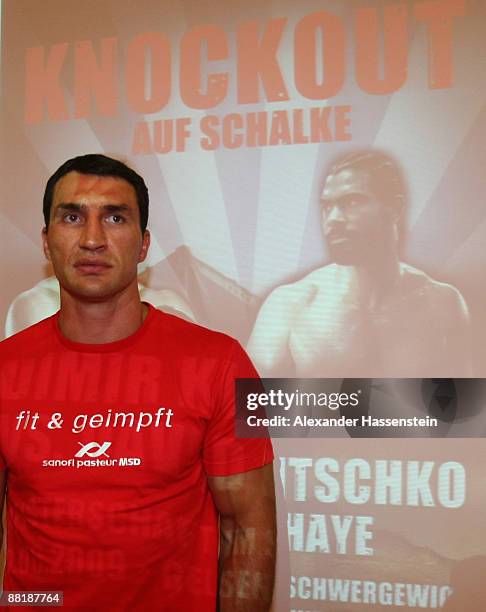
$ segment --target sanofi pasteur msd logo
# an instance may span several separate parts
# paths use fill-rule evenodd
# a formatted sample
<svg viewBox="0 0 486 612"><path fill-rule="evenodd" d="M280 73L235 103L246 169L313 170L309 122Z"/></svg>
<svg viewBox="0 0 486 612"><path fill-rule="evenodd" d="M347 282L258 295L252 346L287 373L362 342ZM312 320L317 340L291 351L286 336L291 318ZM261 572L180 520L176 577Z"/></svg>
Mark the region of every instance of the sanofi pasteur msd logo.
<svg viewBox="0 0 486 612"><path fill-rule="evenodd" d="M118 467L134 467L142 465L142 459L139 457L113 457L106 452L111 447L112 442L106 441L100 442L92 441L87 443L77 442L81 448L75 453L73 457L64 459L56 458L51 458L43 459L42 464L43 467L67 468L95 468Z"/></svg>

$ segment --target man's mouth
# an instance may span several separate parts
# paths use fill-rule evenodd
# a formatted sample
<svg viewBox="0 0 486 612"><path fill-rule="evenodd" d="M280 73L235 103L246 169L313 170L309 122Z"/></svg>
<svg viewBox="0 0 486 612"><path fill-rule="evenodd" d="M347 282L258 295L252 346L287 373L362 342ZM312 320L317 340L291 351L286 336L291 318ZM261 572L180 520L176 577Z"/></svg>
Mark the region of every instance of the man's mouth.
<svg viewBox="0 0 486 612"><path fill-rule="evenodd" d="M112 267L111 265L106 262L102 260L97 260L83 259L78 261L73 265L77 270L83 274L97 274L102 273Z"/></svg>
<svg viewBox="0 0 486 612"><path fill-rule="evenodd" d="M349 241L351 238L348 233L336 232L331 232L326 235L326 240L329 242L333 244L338 244L340 243Z"/></svg>

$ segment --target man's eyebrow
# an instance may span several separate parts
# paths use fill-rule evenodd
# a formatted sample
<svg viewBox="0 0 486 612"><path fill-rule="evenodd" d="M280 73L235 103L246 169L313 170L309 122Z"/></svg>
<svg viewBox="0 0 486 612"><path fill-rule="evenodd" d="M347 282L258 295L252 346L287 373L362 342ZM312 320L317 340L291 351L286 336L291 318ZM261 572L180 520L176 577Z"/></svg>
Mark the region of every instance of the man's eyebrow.
<svg viewBox="0 0 486 612"><path fill-rule="evenodd" d="M70 202L66 203L62 203L57 206L55 210L59 210L75 212L80 212L85 211L88 207L83 204ZM104 212L110 212L112 213L119 212L130 213L130 207L126 204L105 204L99 207Z"/></svg>
<svg viewBox="0 0 486 612"><path fill-rule="evenodd" d="M354 190L352 191L343 193L336 196L330 197L332 196L326 196L322 195L319 199L320 203L324 203L344 201L352 198L361 197L365 197L369 195L360 190Z"/></svg>
<svg viewBox="0 0 486 612"><path fill-rule="evenodd" d="M123 212L127 213L131 212L131 211L130 207L126 204L106 204L100 207L103 211L110 212Z"/></svg>
<svg viewBox="0 0 486 612"><path fill-rule="evenodd" d="M54 209L58 210L79 211L81 211L83 207L81 204L73 203L61 203Z"/></svg>

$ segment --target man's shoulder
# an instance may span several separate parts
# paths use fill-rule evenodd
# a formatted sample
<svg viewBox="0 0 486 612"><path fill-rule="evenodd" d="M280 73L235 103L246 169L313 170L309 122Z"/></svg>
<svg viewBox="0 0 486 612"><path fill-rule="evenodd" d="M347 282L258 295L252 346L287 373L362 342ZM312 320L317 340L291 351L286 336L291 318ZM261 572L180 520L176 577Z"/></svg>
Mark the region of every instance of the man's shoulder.
<svg viewBox="0 0 486 612"><path fill-rule="evenodd" d="M299 303L309 301L319 289L320 290L330 283L334 283L345 273L342 267L335 264L329 264L316 269L299 279L291 283L285 284L278 287L271 293L271 297L275 300L281 300L290 303Z"/></svg>
<svg viewBox="0 0 486 612"><path fill-rule="evenodd" d="M195 317L188 303L181 295L170 289L153 289L139 283L139 287L140 295L142 300L151 304L160 310L171 313L191 321L195 321Z"/></svg>
<svg viewBox="0 0 486 612"><path fill-rule="evenodd" d="M299 281L303 284L309 285L320 289L331 283L333 284L347 278L351 275L351 267L340 265L334 263L330 263L312 271Z"/></svg>
<svg viewBox="0 0 486 612"><path fill-rule="evenodd" d="M430 296L440 299L456 299L462 296L456 287L450 284L433 278L424 271L405 263L401 263L400 267L402 282L405 289L421 291Z"/></svg>
<svg viewBox="0 0 486 612"><path fill-rule="evenodd" d="M403 290L411 295L415 295L420 297L424 306L428 307L437 311L437 315L454 313L463 316L467 316L467 307L464 299L459 290L451 284L437 280L433 278L425 272L407 264L400 263Z"/></svg>
<svg viewBox="0 0 486 612"><path fill-rule="evenodd" d="M42 350L43 341L53 337L53 319L55 315L52 315L6 338L0 342L0 358L5 358L11 356L17 356L35 352L37 350Z"/></svg>
<svg viewBox="0 0 486 612"><path fill-rule="evenodd" d="M197 349L201 349L207 352L215 351L219 354L222 352L228 352L234 347L238 345L238 341L226 334L203 326L177 314L173 314L164 310L159 309L152 306L154 311L155 325L155 329L152 338L155 342L160 336L169 337L171 343L185 351L193 347Z"/></svg>

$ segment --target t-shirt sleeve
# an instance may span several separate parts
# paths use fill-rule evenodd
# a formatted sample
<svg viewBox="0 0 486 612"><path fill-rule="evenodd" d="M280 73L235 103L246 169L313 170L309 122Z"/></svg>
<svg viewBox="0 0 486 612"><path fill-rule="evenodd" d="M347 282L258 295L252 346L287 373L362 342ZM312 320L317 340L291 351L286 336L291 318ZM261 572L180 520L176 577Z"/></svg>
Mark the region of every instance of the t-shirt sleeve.
<svg viewBox="0 0 486 612"><path fill-rule="evenodd" d="M6 424L6 420L3 415L1 411L1 405L0 407L0 471L4 471L7 467L5 459L3 454L5 439Z"/></svg>
<svg viewBox="0 0 486 612"><path fill-rule="evenodd" d="M3 453L1 441L1 435L0 438L0 472L6 470L7 468L6 460L5 459Z"/></svg>
<svg viewBox="0 0 486 612"><path fill-rule="evenodd" d="M233 341L228 357L221 364L215 385L214 398L214 411L206 432L203 449L203 463L208 476L224 476L243 472L258 468L272 462L274 457L270 438L238 438L235 434L235 417L236 413L235 398L235 379L240 378L260 378L249 358L237 341Z"/></svg>

